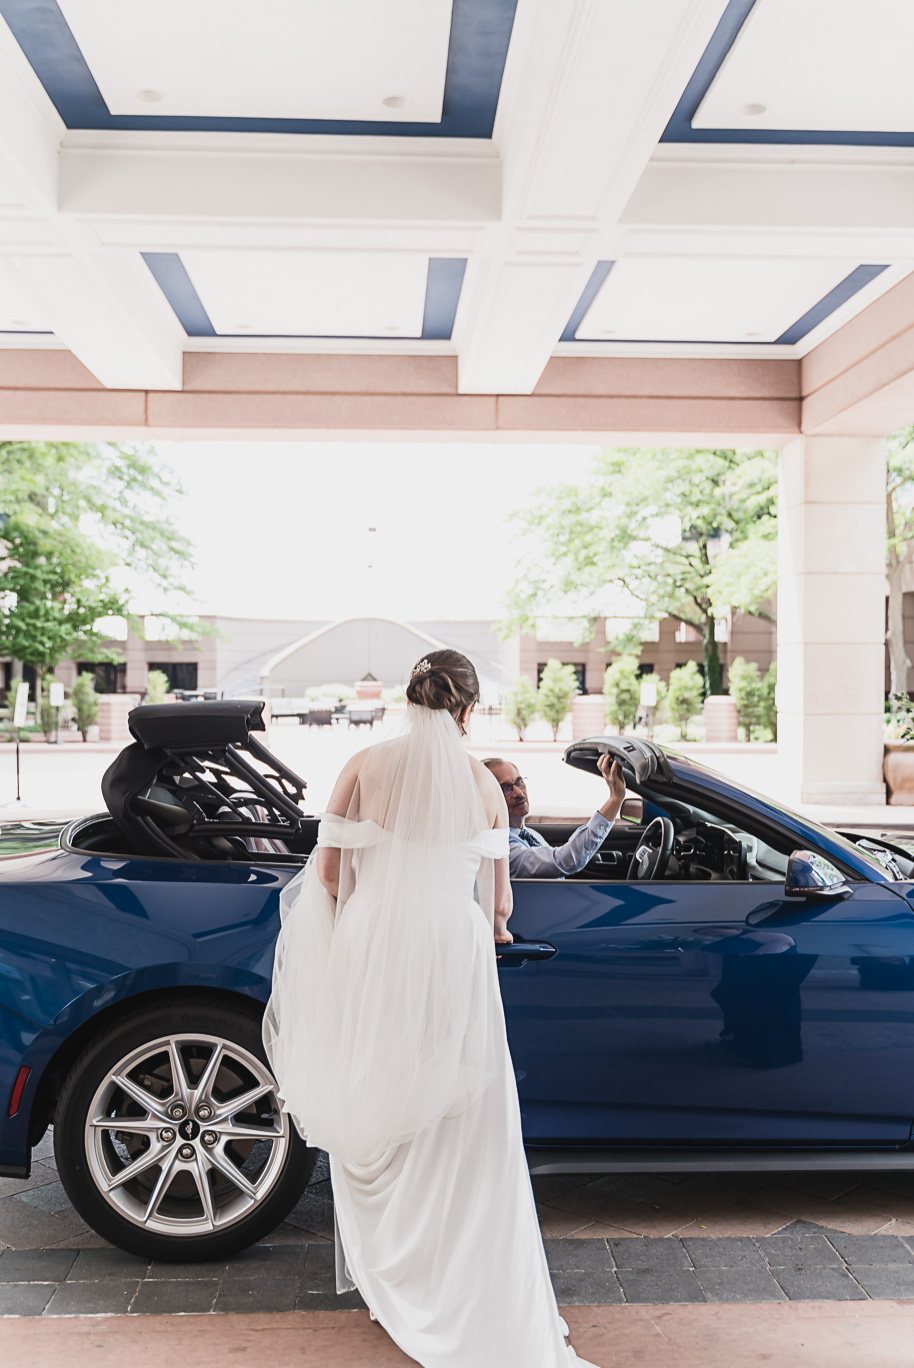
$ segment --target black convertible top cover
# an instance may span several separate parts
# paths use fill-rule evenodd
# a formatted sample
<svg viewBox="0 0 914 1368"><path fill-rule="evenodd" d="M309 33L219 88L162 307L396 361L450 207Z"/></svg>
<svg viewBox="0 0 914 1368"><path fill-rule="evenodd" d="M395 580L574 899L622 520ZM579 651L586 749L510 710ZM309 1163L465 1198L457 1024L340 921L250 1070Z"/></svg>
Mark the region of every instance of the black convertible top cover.
<svg viewBox="0 0 914 1368"><path fill-rule="evenodd" d="M252 731L266 731L263 716L264 700L229 699L141 706L131 711L128 717L129 731L146 750L164 747L174 750L193 749L215 745L244 744Z"/></svg>

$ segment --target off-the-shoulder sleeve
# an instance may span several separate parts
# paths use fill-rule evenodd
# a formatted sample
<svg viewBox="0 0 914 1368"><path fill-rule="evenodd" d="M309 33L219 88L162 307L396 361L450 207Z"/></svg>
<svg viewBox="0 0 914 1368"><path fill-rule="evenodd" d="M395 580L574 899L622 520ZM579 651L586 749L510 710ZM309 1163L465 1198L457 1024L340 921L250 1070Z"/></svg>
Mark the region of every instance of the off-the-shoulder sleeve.
<svg viewBox="0 0 914 1368"><path fill-rule="evenodd" d="M364 848L382 843L391 839L391 833L372 820L357 821L329 813L321 813L319 817L319 824L317 842L318 846L353 849Z"/></svg>
<svg viewBox="0 0 914 1368"><path fill-rule="evenodd" d="M483 830L473 837L469 845L473 852L483 858L501 858L508 855L508 832L506 828Z"/></svg>

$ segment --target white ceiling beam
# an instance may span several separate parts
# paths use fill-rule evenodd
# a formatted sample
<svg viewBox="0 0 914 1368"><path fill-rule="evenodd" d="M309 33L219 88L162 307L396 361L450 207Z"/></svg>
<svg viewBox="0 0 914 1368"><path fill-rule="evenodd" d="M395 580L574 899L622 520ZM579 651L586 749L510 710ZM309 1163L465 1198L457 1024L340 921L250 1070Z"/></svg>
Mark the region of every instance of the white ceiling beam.
<svg viewBox="0 0 914 1368"><path fill-rule="evenodd" d="M501 164L489 145L462 142L457 150L415 146L419 139L403 139L408 147L355 151L346 137L319 140L290 136L242 141L231 135L211 135L205 144L177 150L169 140L141 143L129 139L113 144L109 139L84 135L68 138L61 152L60 210L92 224L135 219L192 223L261 223L433 224L497 222L501 214Z"/></svg>
<svg viewBox="0 0 914 1368"><path fill-rule="evenodd" d="M646 7L641 0L582 0L559 6L552 0L521 0L517 10L493 138L504 165L504 206L499 231L486 234L475 269L468 272L454 336L459 358L459 386L462 393L531 393L555 347L595 263L613 241L621 211L638 180L724 8L726 0L656 0Z"/></svg>
<svg viewBox="0 0 914 1368"><path fill-rule="evenodd" d="M620 219L626 227L715 229L732 234L756 231L826 234L833 241L845 235L893 234L894 239L914 237L911 207L914 202L914 149L759 147L704 147L661 145L652 156Z"/></svg>
<svg viewBox="0 0 914 1368"><path fill-rule="evenodd" d="M62 218L58 211L59 148L66 129L5 23L0 18L0 185L14 212L5 220L6 258L35 300L35 312L106 387L179 389L182 381L181 331L140 259L103 248L85 227Z"/></svg>

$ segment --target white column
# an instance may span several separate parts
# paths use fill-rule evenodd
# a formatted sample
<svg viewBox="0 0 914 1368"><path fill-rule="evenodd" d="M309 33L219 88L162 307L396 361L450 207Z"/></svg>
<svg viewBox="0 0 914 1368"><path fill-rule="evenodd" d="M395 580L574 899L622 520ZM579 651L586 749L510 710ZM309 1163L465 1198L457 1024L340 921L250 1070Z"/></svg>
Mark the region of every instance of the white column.
<svg viewBox="0 0 914 1368"><path fill-rule="evenodd" d="M882 772L885 657L885 444L882 438L810 436L789 443L780 455L779 498L778 676L778 751L785 799L808 804L883 804L886 796Z"/></svg>

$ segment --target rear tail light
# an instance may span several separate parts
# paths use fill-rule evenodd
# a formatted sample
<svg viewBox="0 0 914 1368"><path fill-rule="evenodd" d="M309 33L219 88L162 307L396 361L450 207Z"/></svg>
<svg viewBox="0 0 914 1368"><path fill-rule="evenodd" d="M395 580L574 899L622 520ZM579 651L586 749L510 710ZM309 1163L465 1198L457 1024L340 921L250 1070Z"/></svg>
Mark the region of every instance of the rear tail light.
<svg viewBox="0 0 914 1368"><path fill-rule="evenodd" d="M30 1073L30 1066L22 1066L18 1073L11 1093L7 1116L12 1117L17 1114L26 1082Z"/></svg>

